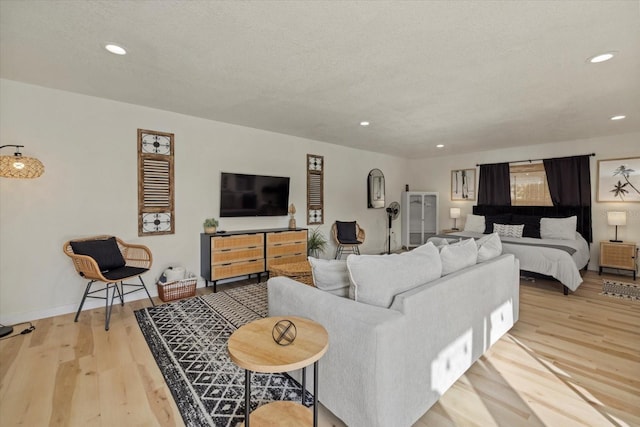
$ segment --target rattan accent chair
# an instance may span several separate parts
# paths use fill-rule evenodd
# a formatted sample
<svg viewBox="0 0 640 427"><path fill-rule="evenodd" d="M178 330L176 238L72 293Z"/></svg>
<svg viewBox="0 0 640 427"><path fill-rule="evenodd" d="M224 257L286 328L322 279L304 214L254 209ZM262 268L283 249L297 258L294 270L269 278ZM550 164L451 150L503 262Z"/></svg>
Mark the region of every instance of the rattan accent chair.
<svg viewBox="0 0 640 427"><path fill-rule="evenodd" d="M364 243L366 235L365 230L358 225L356 221L349 222L337 221L332 226L331 233L337 245L335 255L335 259L340 259L343 254L353 253L359 255L360 253L359 246Z"/></svg>
<svg viewBox="0 0 640 427"><path fill-rule="evenodd" d="M153 307L155 305L145 285L141 275L148 271L152 264L152 254L148 247L143 245L129 244L116 237L103 235L68 241L63 246L64 253L71 258L74 266L80 276L89 280L74 320L78 322L78 317L87 298L105 299L105 330L109 330L109 326L113 302L117 294L122 305L124 305L124 295L144 289ZM92 284L102 282L105 286L99 289L91 290ZM141 284L123 282L138 277ZM94 296L93 294L105 291L103 296ZM125 286L136 288L125 292Z"/></svg>

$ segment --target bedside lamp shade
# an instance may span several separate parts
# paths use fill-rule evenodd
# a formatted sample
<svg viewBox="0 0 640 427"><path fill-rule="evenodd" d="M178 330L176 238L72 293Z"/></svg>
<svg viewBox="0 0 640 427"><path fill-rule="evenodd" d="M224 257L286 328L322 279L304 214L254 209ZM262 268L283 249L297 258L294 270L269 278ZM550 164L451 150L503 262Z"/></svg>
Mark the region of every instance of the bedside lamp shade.
<svg viewBox="0 0 640 427"><path fill-rule="evenodd" d="M454 207L450 208L450 218L454 219L454 225L453 230L458 230L457 226L456 225L457 218L459 218L461 214L461 212L460 208L459 208Z"/></svg>
<svg viewBox="0 0 640 427"><path fill-rule="evenodd" d="M608 211L607 214L607 219L608 225L612 225L616 227L615 230L615 239L609 241L614 242L623 242L617 238L617 232L618 226L625 226L626 224L627 216L625 211Z"/></svg>

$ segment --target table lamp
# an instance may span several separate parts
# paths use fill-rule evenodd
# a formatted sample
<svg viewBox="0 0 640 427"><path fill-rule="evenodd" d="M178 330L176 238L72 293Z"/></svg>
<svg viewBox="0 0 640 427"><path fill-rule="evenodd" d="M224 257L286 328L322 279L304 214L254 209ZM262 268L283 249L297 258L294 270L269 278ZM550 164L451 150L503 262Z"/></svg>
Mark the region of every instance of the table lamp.
<svg viewBox="0 0 640 427"><path fill-rule="evenodd" d="M454 228L453 226L452 230L459 230L456 225L457 218L459 218L461 214L461 209L456 207L452 207L451 209L450 207L450 218L454 219Z"/></svg>
<svg viewBox="0 0 640 427"><path fill-rule="evenodd" d="M626 224L627 216L625 211L607 211L607 217L608 225L612 225L615 226L615 239L609 242L622 242L622 240L618 240L617 233L618 226L625 226Z"/></svg>

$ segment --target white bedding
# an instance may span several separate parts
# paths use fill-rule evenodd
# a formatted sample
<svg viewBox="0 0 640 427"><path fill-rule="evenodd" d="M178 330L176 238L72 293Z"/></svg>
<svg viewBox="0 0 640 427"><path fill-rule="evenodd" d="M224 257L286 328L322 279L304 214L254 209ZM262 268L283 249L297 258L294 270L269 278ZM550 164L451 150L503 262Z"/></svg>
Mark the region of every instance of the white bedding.
<svg viewBox="0 0 640 427"><path fill-rule="evenodd" d="M501 237L503 248L503 253L512 253L519 259L520 269L550 276L555 278L572 291L576 290L583 281L579 271L587 265L590 255L588 243L580 234L576 232L576 240L542 239L524 237L520 238ZM563 250L541 246L531 246L528 244L542 244L566 246L576 249L576 252L572 255ZM446 235L452 237L456 235L477 238L485 236L481 233L461 231ZM512 244L508 242L518 242L527 243L527 245Z"/></svg>

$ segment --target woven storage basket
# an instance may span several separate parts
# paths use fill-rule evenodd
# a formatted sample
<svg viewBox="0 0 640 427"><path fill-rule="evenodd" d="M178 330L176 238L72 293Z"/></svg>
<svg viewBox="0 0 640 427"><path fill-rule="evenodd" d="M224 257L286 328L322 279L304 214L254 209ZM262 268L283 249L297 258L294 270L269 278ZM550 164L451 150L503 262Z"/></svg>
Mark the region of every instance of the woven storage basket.
<svg viewBox="0 0 640 427"><path fill-rule="evenodd" d="M310 265L308 261L303 261L303 262L283 264L272 266L270 270L270 277L285 276L310 286L315 286L314 284Z"/></svg>
<svg viewBox="0 0 640 427"><path fill-rule="evenodd" d="M197 281L197 277L191 277L189 278L166 283L157 283L158 292L160 299L164 302L172 301L183 298L195 296Z"/></svg>

